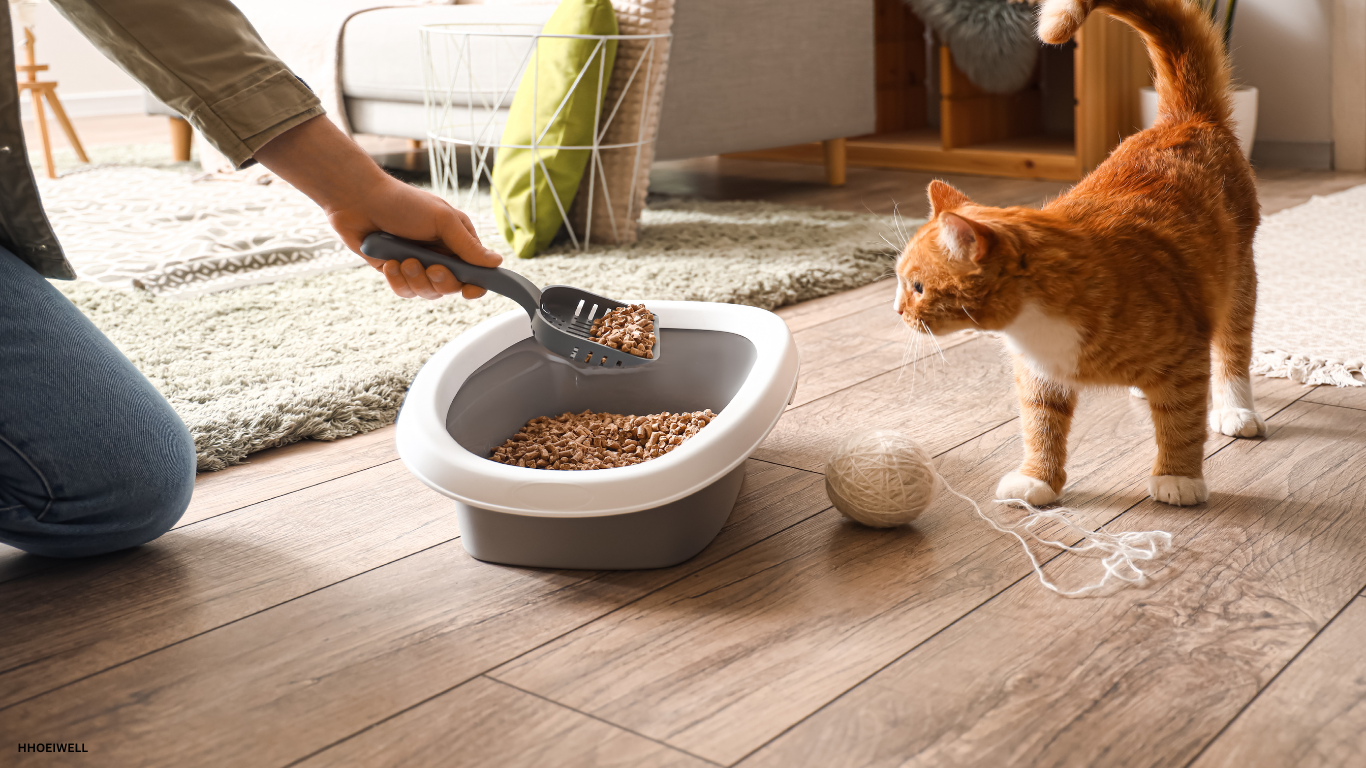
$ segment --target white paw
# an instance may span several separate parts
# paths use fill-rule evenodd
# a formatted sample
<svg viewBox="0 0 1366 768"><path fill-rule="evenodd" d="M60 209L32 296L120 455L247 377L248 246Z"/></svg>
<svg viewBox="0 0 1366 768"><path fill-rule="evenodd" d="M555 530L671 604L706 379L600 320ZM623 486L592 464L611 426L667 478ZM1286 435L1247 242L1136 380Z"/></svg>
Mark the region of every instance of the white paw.
<svg viewBox="0 0 1366 768"><path fill-rule="evenodd" d="M1022 500L1033 506L1040 506L1052 503L1060 496L1050 485L1041 480L1015 472L1010 472L1000 480L996 492L996 500Z"/></svg>
<svg viewBox="0 0 1366 768"><path fill-rule="evenodd" d="M1157 501L1175 506L1189 506L1207 501L1209 494L1204 479L1179 476L1150 476L1148 483L1149 495Z"/></svg>
<svg viewBox="0 0 1366 768"><path fill-rule="evenodd" d="M1208 422L1210 429L1227 436L1248 438L1267 435L1267 427L1265 421L1254 411L1242 408L1220 408L1210 410L1208 414Z"/></svg>
<svg viewBox="0 0 1366 768"><path fill-rule="evenodd" d="M1129 387L1129 392L1132 397L1140 399L1147 399L1143 391L1137 387Z"/></svg>

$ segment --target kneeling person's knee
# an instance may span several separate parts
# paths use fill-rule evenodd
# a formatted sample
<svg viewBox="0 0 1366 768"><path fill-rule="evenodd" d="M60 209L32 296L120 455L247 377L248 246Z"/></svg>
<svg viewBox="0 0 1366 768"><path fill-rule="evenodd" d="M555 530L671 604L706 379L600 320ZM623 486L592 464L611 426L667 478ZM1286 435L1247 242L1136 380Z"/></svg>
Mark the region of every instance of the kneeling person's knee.
<svg viewBox="0 0 1366 768"><path fill-rule="evenodd" d="M120 517L127 522L129 542L124 546L133 546L153 540L168 531L181 519L191 500L196 474L196 453L192 439L178 419L168 426L164 440L130 451L129 461L139 463L137 468L130 467L130 481L126 486L110 491L110 500L119 510Z"/></svg>
<svg viewBox="0 0 1366 768"><path fill-rule="evenodd" d="M182 517L192 497L196 470L196 454L192 438L168 405L165 413L150 415L137 434L99 445L99 457L60 473L52 472L52 498L0 524L0 540L34 554L63 558L86 557L131 548L154 540L171 529Z"/></svg>

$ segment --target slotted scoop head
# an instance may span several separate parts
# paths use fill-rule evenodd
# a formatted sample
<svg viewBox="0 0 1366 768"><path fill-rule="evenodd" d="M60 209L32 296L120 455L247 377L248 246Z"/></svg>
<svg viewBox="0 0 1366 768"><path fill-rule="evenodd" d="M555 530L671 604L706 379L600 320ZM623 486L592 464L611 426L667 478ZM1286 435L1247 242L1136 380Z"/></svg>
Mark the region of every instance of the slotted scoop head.
<svg viewBox="0 0 1366 768"><path fill-rule="evenodd" d="M533 334L538 343L552 352L579 363L595 367L618 368L632 367L658 360L661 354L659 317L653 315L656 336L651 358L641 357L589 340L593 322L613 309L627 307L625 303L570 286L549 286L542 290L521 275L506 269L474 266L458 258L433 251L419 244L378 231L367 236L362 244L361 252L373 258L402 261L413 257L425 266L439 265L447 267L459 281L484 288L511 298L523 307L530 317Z"/></svg>

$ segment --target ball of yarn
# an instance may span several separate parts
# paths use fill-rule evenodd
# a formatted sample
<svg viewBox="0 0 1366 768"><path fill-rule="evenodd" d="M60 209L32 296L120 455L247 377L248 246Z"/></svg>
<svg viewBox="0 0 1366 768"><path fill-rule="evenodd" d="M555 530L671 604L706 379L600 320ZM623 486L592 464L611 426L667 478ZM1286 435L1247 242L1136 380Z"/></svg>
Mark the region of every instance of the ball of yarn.
<svg viewBox="0 0 1366 768"><path fill-rule="evenodd" d="M867 526L885 528L906 524L918 517L931 503L939 489L940 481L930 456L919 444L899 431L886 429L859 432L841 441L832 452L825 466L826 491L834 506L844 515Z"/></svg>

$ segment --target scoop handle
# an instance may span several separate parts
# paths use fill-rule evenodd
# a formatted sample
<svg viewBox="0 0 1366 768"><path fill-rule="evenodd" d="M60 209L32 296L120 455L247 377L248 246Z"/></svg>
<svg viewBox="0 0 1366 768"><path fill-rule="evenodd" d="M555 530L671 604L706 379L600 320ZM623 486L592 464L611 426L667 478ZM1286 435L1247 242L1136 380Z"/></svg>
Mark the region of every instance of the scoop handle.
<svg viewBox="0 0 1366 768"><path fill-rule="evenodd" d="M531 318L535 318L540 305L541 290L521 274L502 268L492 268L476 266L455 257L436 252L417 243L382 232L375 232L366 236L361 245L362 253L372 258L402 261L414 257L425 267L439 265L447 267L460 282L482 287L512 299L522 306Z"/></svg>

